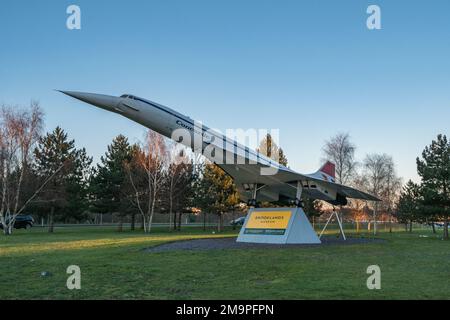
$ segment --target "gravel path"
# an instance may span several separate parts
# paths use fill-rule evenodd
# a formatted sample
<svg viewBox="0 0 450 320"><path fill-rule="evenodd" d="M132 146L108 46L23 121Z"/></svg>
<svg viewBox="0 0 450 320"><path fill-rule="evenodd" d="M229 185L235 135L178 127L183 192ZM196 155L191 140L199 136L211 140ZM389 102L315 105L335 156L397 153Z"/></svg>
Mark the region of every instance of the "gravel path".
<svg viewBox="0 0 450 320"><path fill-rule="evenodd" d="M179 250L210 250L233 249L258 248L269 249L300 248L328 245L346 245L359 244L382 243L386 240L379 239L357 238L349 238L345 241L338 238L330 237L322 238L322 244L286 244L282 245L278 244L266 244L248 243L236 242L236 237L231 237L229 238L218 238L200 239L179 241L167 243L146 249L147 252L161 252Z"/></svg>

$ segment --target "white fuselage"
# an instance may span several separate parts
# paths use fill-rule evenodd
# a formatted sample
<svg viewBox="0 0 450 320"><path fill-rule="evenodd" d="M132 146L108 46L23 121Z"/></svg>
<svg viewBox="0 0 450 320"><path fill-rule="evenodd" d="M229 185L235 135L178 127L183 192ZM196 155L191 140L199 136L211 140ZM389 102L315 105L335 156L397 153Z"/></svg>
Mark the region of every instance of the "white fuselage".
<svg viewBox="0 0 450 320"><path fill-rule="evenodd" d="M235 141L216 131L205 126L198 122L167 107L151 101L134 96L126 95L120 98L119 106L113 111L180 143L190 148L195 152L200 152L211 161L215 162L219 159L225 164L234 164L257 163L267 166L283 167L275 161ZM222 153L221 157L218 153Z"/></svg>

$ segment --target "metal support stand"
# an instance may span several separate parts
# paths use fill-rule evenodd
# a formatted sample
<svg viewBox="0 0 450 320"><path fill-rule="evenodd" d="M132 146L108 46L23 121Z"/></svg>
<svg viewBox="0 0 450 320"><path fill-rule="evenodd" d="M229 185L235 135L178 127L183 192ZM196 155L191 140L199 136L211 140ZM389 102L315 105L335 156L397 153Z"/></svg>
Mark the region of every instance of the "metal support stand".
<svg viewBox="0 0 450 320"><path fill-rule="evenodd" d="M301 199L302 191L302 186L301 181L297 181L296 195L295 204L298 207L303 207Z"/></svg>
<svg viewBox="0 0 450 320"><path fill-rule="evenodd" d="M252 199L256 202L258 187L256 183L254 185L253 195Z"/></svg>
<svg viewBox="0 0 450 320"><path fill-rule="evenodd" d="M320 240L329 223L332 219L334 215L338 223L340 231L340 233L343 239L346 240L346 237L343 228L342 223L339 217L339 216L336 211L333 211L329 218L328 219L324 227L319 236L319 238Z"/></svg>
<svg viewBox="0 0 450 320"><path fill-rule="evenodd" d="M257 207L257 194L259 190L265 187L265 185L259 186L257 185L259 184L255 183L253 189L252 199L249 200L248 203L249 206L255 208Z"/></svg>

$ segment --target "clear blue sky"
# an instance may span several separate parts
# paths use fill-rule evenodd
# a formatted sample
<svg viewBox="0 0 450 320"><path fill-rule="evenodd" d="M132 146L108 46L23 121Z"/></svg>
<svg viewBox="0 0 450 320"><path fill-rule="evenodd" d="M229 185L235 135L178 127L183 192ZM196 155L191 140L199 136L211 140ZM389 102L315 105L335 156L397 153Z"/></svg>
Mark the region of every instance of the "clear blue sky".
<svg viewBox="0 0 450 320"><path fill-rule="evenodd" d="M357 157L362 160L366 153L387 153L393 155L399 174L405 179L417 180L415 158L438 133L450 134L450 3L446 0L422 1L323 1L208 0L150 1L49 0L41 1L2 0L0 4L0 103L26 104L32 99L39 100L45 111L48 131L60 125L97 160L113 137L120 133L127 135L133 143L143 137L144 128L128 120L78 102L51 90L58 89L114 94L131 93L166 105L216 128L279 128L281 143L293 169L308 173L318 169L324 140L340 131L349 132L358 148ZM366 28L366 9L369 4L378 4L382 11L382 30L370 31ZM66 7L71 4L80 5L82 13L82 30L69 31L66 27Z"/></svg>

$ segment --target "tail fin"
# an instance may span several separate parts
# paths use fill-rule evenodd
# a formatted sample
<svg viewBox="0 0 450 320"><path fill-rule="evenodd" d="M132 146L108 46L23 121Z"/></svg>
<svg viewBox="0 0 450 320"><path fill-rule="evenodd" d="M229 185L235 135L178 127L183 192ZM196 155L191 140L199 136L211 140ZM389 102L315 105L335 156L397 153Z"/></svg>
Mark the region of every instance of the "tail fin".
<svg viewBox="0 0 450 320"><path fill-rule="evenodd" d="M334 180L335 178L335 164L329 161L327 161L319 170L319 172L327 174L329 176L331 176Z"/></svg>

